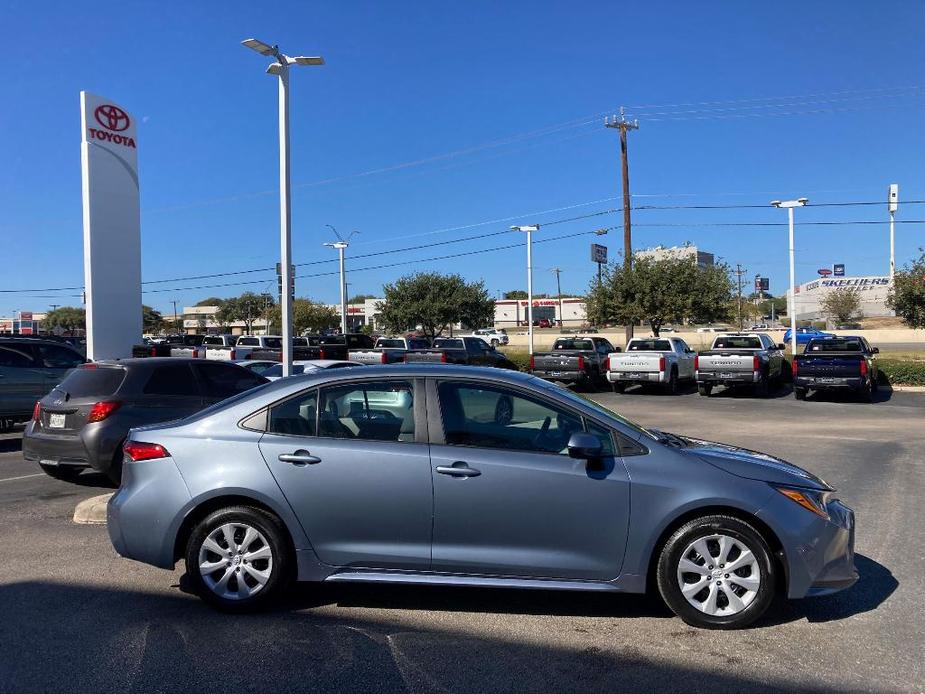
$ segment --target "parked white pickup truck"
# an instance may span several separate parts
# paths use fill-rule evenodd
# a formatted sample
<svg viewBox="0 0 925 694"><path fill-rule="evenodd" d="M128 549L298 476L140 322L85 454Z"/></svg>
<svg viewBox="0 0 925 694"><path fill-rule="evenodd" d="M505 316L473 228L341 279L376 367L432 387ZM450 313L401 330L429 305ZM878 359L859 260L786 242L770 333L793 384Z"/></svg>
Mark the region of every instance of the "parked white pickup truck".
<svg viewBox="0 0 925 694"><path fill-rule="evenodd" d="M607 360L607 368L606 377L615 392L622 393L629 384L657 385L672 394L677 394L680 382L693 380L695 376L695 351L691 349L684 340L678 337L653 337L649 338L634 338L629 341L625 352L610 354Z"/></svg>
<svg viewBox="0 0 925 694"><path fill-rule="evenodd" d="M348 360L370 365L375 364L390 364L403 362L406 354L411 350L424 350L431 346L425 338L391 337L379 337L372 349L348 350Z"/></svg>
<svg viewBox="0 0 925 694"><path fill-rule="evenodd" d="M509 337L504 329L489 328L477 329L470 334L474 337L479 337L488 342L491 346L496 347L509 344Z"/></svg>
<svg viewBox="0 0 925 694"><path fill-rule="evenodd" d="M231 338L223 344L211 344L207 346L205 358L215 360L237 360L246 359L250 353L256 350L271 349L282 349L282 338L278 336L251 336L243 335L238 337L228 336L216 336L214 337Z"/></svg>

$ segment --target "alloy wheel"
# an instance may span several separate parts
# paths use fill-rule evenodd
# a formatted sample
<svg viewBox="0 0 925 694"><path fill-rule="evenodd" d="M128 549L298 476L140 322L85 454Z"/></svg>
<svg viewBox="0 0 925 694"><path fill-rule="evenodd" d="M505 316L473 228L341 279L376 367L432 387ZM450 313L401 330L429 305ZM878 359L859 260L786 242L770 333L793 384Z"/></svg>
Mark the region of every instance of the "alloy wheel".
<svg viewBox="0 0 925 694"><path fill-rule="evenodd" d="M702 537L690 543L682 554L677 567L677 580L682 594L689 604L704 614L720 617L735 615L743 611L756 599L761 583L761 574L757 557L744 541L724 534L715 534Z"/></svg>
<svg viewBox="0 0 925 694"><path fill-rule="evenodd" d="M206 586L218 596L228 600L241 600L253 597L263 589L272 575L274 559L272 549L263 533L250 525L240 522L229 522L221 525L212 530L203 541L198 551L198 565L200 574Z"/></svg>

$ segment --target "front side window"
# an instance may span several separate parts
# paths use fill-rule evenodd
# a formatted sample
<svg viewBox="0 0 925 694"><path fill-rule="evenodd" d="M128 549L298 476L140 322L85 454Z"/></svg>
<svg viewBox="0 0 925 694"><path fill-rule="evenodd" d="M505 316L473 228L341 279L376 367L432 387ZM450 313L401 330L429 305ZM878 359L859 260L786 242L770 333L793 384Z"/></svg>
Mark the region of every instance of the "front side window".
<svg viewBox="0 0 925 694"><path fill-rule="evenodd" d="M318 391L313 389L287 400L270 408L268 422L268 432L278 434L300 436L316 436Z"/></svg>
<svg viewBox="0 0 925 694"><path fill-rule="evenodd" d="M20 347L16 345L0 345L0 367L25 368L35 367L32 356L27 346Z"/></svg>
<svg viewBox="0 0 925 694"><path fill-rule="evenodd" d="M384 381L380 382L332 386L322 389L319 400L318 435L332 438L410 442L415 440L415 427L412 383L404 381Z"/></svg>
<svg viewBox="0 0 925 694"><path fill-rule="evenodd" d="M477 384L447 382L439 384L439 396L445 434L446 444L529 451L544 453L567 454L568 441L573 433L583 431L582 419L574 414L501 387Z"/></svg>

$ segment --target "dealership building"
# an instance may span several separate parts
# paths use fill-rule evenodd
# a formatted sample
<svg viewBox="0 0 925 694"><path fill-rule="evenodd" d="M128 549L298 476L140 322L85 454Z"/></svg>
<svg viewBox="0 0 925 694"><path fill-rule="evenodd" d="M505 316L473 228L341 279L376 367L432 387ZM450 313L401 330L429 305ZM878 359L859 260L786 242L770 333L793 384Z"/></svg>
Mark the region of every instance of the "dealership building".
<svg viewBox="0 0 925 694"><path fill-rule="evenodd" d="M821 303L825 296L834 290L847 287L858 290L860 300L859 317L874 317L893 316L894 312L886 306L886 300L892 285L889 276L865 276L863 277L837 277L818 279L796 286L796 295L795 312L797 320L822 320L826 318ZM790 293L788 289L787 296L789 301Z"/></svg>

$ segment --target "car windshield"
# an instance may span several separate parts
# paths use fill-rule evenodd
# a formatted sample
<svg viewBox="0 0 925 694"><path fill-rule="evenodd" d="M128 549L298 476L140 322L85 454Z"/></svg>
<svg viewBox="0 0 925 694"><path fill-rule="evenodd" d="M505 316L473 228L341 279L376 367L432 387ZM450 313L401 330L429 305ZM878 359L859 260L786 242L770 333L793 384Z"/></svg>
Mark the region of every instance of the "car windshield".
<svg viewBox="0 0 925 694"><path fill-rule="evenodd" d="M121 385L127 372L123 367L90 365L75 369L54 389L67 393L71 398L90 397L104 397L114 394Z"/></svg>
<svg viewBox="0 0 925 694"><path fill-rule="evenodd" d="M714 349L761 349L762 345L760 339L756 337L740 336L726 336L717 338L716 339L713 346Z"/></svg>
<svg viewBox="0 0 925 694"><path fill-rule="evenodd" d="M841 339L810 340L805 352L859 352L863 351L863 346L858 338L845 338Z"/></svg>
<svg viewBox="0 0 925 694"><path fill-rule="evenodd" d="M551 382L537 378L533 380L533 385L551 394L555 397L591 408L605 417L616 420L631 430L652 440L656 440L660 438L648 430L625 418L617 413L586 397L569 389L557 385Z"/></svg>
<svg viewBox="0 0 925 694"><path fill-rule="evenodd" d="M555 342L554 346L554 350L568 350L589 351L594 350L593 342L591 340L583 339L560 339Z"/></svg>
<svg viewBox="0 0 925 694"><path fill-rule="evenodd" d="M671 351L670 341L664 340L635 340L631 342L627 351Z"/></svg>

